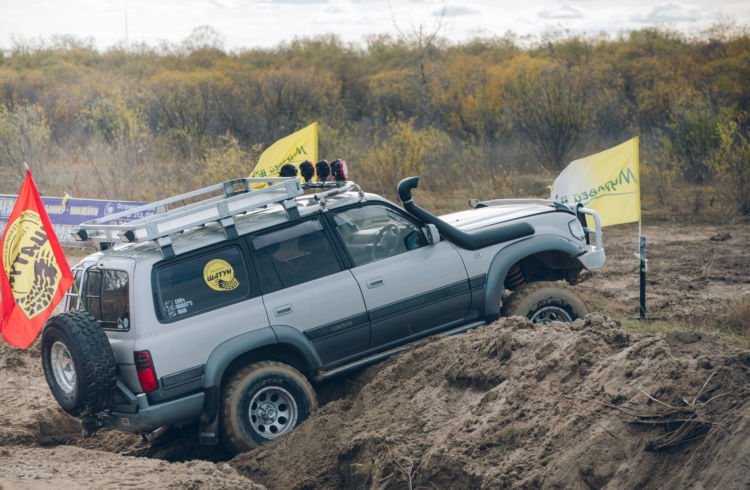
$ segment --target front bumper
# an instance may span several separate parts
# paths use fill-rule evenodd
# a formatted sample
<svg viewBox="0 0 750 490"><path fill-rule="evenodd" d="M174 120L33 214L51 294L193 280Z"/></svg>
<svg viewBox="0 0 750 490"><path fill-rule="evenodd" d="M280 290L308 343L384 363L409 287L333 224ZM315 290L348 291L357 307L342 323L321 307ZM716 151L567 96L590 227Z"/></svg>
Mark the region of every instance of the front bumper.
<svg viewBox="0 0 750 490"><path fill-rule="evenodd" d="M581 255L577 257L586 269L593 270L601 268L605 261L605 253L603 248L601 220L597 212L591 209L579 206L576 210L578 216L584 224L583 228L588 238L585 252ZM586 217L587 215L592 217L594 221L595 227L591 228L585 225L587 222ZM594 244L591 243L592 236L594 239Z"/></svg>

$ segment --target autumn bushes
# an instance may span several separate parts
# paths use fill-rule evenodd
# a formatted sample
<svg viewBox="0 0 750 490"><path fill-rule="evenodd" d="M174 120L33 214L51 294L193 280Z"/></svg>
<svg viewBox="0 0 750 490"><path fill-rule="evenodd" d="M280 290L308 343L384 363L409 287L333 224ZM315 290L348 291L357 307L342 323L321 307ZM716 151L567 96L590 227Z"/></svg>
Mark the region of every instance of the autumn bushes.
<svg viewBox="0 0 750 490"><path fill-rule="evenodd" d="M295 40L270 49L249 49L228 53L205 27L179 45L114 47L102 52L85 43L65 36L46 43L20 43L5 52L0 61L0 192L14 193L20 183L20 162L29 161L43 193L128 199L152 199L249 173L261 151L274 141L314 121L321 122L320 157L348 159L353 176L364 188L393 196L396 182L405 175L424 175L420 189L443 197L434 201L437 208L456 206L451 195L481 197L546 195L546 186L566 163L640 134L645 204L665 209L683 198L685 185L696 189L694 208L707 208L716 201L742 215L750 212L747 189L750 94L750 38L745 30L720 26L693 38L667 31L648 29L613 38L555 37L524 45L513 37L480 39L456 46L436 38L370 37L364 46L345 45L334 36Z"/></svg>

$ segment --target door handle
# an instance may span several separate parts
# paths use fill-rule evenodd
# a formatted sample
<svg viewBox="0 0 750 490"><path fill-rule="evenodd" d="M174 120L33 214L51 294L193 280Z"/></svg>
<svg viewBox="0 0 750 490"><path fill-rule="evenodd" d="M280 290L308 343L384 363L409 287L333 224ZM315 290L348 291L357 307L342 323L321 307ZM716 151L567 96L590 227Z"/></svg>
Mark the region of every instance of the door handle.
<svg viewBox="0 0 750 490"><path fill-rule="evenodd" d="M371 289L377 287L381 286L384 284L384 280L382 277L378 277L367 281L366 282L367 287Z"/></svg>
<svg viewBox="0 0 750 490"><path fill-rule="evenodd" d="M275 308L274 311L277 317L278 316L282 316L290 313L294 310L291 304L287 304Z"/></svg>

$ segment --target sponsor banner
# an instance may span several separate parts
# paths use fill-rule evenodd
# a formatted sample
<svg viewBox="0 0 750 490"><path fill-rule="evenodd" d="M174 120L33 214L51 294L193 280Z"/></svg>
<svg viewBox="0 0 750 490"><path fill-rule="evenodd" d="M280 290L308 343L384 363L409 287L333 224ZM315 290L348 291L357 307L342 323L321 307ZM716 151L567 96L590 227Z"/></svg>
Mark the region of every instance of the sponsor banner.
<svg viewBox="0 0 750 490"><path fill-rule="evenodd" d="M66 246L81 246L85 243L76 241L72 234L81 223L147 204L143 202L98 200L94 199L83 199L52 197L42 197L43 203L60 243ZM3 233L17 196L0 194L0 234ZM106 224L120 224L154 214L153 208Z"/></svg>
<svg viewBox="0 0 750 490"><path fill-rule="evenodd" d="M617 146L593 155L573 161L562 171L553 184L551 192L552 199L568 205L575 205L579 204L599 212L602 227L640 221L639 149L639 138L636 137ZM589 215L588 226L593 227L593 220Z"/></svg>
<svg viewBox="0 0 750 490"><path fill-rule="evenodd" d="M262 153L256 166L249 177L274 177L278 176L280 168L288 162L298 167L304 160L310 160L315 163L318 157L318 123L314 122L308 126L275 142ZM268 183L250 184L253 189L266 187Z"/></svg>

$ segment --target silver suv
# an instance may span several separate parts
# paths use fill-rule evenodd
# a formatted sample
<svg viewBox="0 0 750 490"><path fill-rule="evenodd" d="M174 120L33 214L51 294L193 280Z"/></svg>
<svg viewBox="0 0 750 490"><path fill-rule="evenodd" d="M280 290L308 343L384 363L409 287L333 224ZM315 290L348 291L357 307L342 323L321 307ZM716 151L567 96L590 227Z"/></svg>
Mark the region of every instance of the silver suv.
<svg viewBox="0 0 750 490"><path fill-rule="evenodd" d="M307 418L318 403L312 384L380 360L429 335L458 333L505 315L523 315L538 323L572 320L588 312L584 303L567 284L579 280L582 269L600 269L604 261L599 220L595 212L543 200L472 201L472 209L437 217L415 205L411 195L419 180L415 177L402 181L398 188L403 207L362 191L353 182L312 184L319 192L305 195L299 178L240 179L179 196L81 225L78 238L100 243L102 249L74 267L75 284L65 301L66 312L49 320L42 335L43 369L52 392L64 410L81 418L88 432L102 427L144 433L163 427L199 422L200 444L223 444L234 453L256 447L287 432ZM117 224L123 213L154 212L151 216L125 224ZM271 182L264 189L251 189L253 182ZM587 214L596 224L587 227Z"/></svg>

